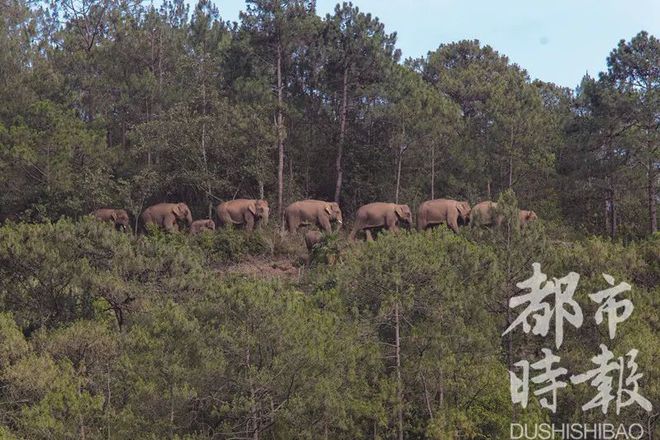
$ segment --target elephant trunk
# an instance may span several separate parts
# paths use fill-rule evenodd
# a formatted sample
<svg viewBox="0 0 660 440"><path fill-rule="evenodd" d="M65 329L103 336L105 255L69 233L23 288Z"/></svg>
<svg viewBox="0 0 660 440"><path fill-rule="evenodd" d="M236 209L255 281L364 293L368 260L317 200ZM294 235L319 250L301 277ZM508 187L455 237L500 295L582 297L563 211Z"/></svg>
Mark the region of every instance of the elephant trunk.
<svg viewBox="0 0 660 440"><path fill-rule="evenodd" d="M186 216L186 220L187 224L189 227L191 226L193 221L192 216L190 212L189 210Z"/></svg>
<svg viewBox="0 0 660 440"><path fill-rule="evenodd" d="M261 218L261 223L262 221L263 226L267 226L268 224L269 217L269 213L265 211Z"/></svg>

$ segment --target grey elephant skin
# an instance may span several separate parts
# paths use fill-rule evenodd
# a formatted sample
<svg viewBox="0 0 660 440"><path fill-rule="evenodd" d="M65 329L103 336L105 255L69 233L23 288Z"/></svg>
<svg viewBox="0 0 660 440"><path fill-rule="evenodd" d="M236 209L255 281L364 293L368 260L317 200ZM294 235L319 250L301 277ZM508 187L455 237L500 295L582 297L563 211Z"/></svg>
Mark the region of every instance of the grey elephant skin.
<svg viewBox="0 0 660 440"><path fill-rule="evenodd" d="M315 225L321 230L327 233L332 232L332 223L335 222L341 226L343 222L341 209L337 203L317 200L305 200L292 203L284 210L284 225L289 233L295 233L301 225Z"/></svg>
<svg viewBox="0 0 660 440"><path fill-rule="evenodd" d="M215 231L216 227L215 222L209 218L205 220L196 220L192 222L190 229L190 233L194 235L206 231Z"/></svg>
<svg viewBox="0 0 660 440"><path fill-rule="evenodd" d="M311 253L314 247L321 242L323 238L323 234L319 231L315 230L312 230L305 232L304 236L306 247L309 253Z"/></svg>
<svg viewBox="0 0 660 440"><path fill-rule="evenodd" d="M130 223L129 216L126 210L122 209L105 208L101 208L94 211L90 214L100 221L112 222L117 230L130 231Z"/></svg>
<svg viewBox="0 0 660 440"><path fill-rule="evenodd" d="M471 211L470 204L466 201L459 201L448 199L434 199L422 203L418 208L417 221L418 230L422 231L434 226L445 224L455 233L459 233L459 225L465 225L469 223Z"/></svg>
<svg viewBox="0 0 660 440"><path fill-rule="evenodd" d="M490 201L483 201L473 207L473 218L475 219L474 223L477 225L488 226L500 226L504 219L504 215L497 213L497 203ZM518 216L519 220L519 224L521 228L526 226L529 223L538 219L537 215L534 211L526 210L519 210Z"/></svg>
<svg viewBox="0 0 660 440"><path fill-rule="evenodd" d="M250 231L254 229L255 225L261 225L266 226L268 223L270 209L267 201L259 199L237 199L231 201L223 202L216 207L216 212L219 226L225 227L230 225L239 226L244 226L246 230Z"/></svg>
<svg viewBox="0 0 660 440"><path fill-rule="evenodd" d="M372 241L371 229L378 229L383 228L390 231L397 231L399 228L399 224L404 224L408 227L413 225L412 213L408 205L404 205L391 203L376 202L361 206L356 213L356 219L349 237L351 240L355 240L356 234L360 231L364 231L368 240Z"/></svg>
<svg viewBox="0 0 660 440"><path fill-rule="evenodd" d="M184 203L160 203L146 208L140 217L146 229L151 225L155 225L168 232L175 232L179 230L178 222L181 221L186 223L189 228L192 224L192 217L189 207Z"/></svg>

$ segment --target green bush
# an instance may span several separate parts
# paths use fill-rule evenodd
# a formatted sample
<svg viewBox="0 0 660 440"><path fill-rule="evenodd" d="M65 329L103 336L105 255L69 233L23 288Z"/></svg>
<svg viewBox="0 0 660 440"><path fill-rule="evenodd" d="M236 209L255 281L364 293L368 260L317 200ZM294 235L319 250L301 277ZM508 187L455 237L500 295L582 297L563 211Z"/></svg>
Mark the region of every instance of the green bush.
<svg viewBox="0 0 660 440"><path fill-rule="evenodd" d="M217 262L226 263L239 261L247 256L267 256L273 254L273 244L266 232L259 230L248 232L234 228L221 228L214 231L208 231L191 237L191 241L200 247L208 256L211 262Z"/></svg>

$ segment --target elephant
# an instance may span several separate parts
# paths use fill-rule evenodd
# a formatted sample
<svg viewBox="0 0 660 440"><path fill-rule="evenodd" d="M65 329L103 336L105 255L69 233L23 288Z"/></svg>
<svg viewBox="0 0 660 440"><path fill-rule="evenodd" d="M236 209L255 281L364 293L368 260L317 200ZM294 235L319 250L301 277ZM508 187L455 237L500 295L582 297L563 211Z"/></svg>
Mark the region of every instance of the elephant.
<svg viewBox="0 0 660 440"><path fill-rule="evenodd" d="M95 217L97 220L102 221L112 222L116 228L125 231L130 231L130 223L129 216L126 210L122 209L102 208L94 211L91 215Z"/></svg>
<svg viewBox="0 0 660 440"><path fill-rule="evenodd" d="M486 226L500 226L504 219L503 215L496 212L497 208L497 203L490 201L483 201L473 207L473 217L475 220L475 224ZM520 227L525 227L529 222L537 220L538 217L534 211L520 210L518 214Z"/></svg>
<svg viewBox="0 0 660 440"><path fill-rule="evenodd" d="M246 230L252 231L257 220L260 224L267 225L270 211L267 200L243 199L237 199L231 201L223 202L216 207L217 218L220 226L235 225L244 225Z"/></svg>
<svg viewBox="0 0 660 440"><path fill-rule="evenodd" d="M384 228L390 231L397 231L399 222L406 223L409 228L412 224L412 213L408 205L404 205L389 203L376 202L361 206L357 211L355 223L349 237L351 240L355 240L355 236L360 230L364 230L368 241L372 241L373 239L370 229Z"/></svg>
<svg viewBox="0 0 660 440"><path fill-rule="evenodd" d="M204 231L214 231L216 228L215 222L209 218L205 220L196 220L192 222L190 229L190 233L194 235L200 233Z"/></svg>
<svg viewBox="0 0 660 440"><path fill-rule="evenodd" d="M146 208L141 216L145 228L151 225L155 225L166 230L168 232L178 231L179 227L177 221L184 221L190 227L192 223L192 217L189 207L184 203L160 203Z"/></svg>
<svg viewBox="0 0 660 440"><path fill-rule="evenodd" d="M328 233L332 232L331 222L337 222L340 228L343 223L341 210L337 202L328 202L317 200L304 200L295 202L287 206L284 212L284 220L289 233L295 233L301 225L315 225L325 232Z"/></svg>
<svg viewBox="0 0 660 440"><path fill-rule="evenodd" d="M439 224L445 223L455 233L459 233L459 225L465 225L469 223L470 219L471 207L467 201L459 201L447 199L436 199L423 202L418 209L417 224L418 230L422 231Z"/></svg>
<svg viewBox="0 0 660 440"><path fill-rule="evenodd" d="M304 237L306 246L309 253L311 253L313 249L317 244L321 243L323 236L321 232L316 230L312 230L305 232Z"/></svg>
<svg viewBox="0 0 660 440"><path fill-rule="evenodd" d="M519 213L519 219L520 225L521 227L525 227L529 222L536 221L538 218L537 214L533 211L527 210L520 210Z"/></svg>

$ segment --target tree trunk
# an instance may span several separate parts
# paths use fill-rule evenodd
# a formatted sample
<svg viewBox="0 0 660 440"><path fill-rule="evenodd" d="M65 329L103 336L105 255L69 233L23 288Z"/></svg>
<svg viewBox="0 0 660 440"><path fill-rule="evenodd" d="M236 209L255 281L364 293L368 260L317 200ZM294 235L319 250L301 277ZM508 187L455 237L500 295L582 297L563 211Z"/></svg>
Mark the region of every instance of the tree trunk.
<svg viewBox="0 0 660 440"><path fill-rule="evenodd" d="M435 145L433 142L431 150L431 200L435 199L434 195L435 177Z"/></svg>
<svg viewBox="0 0 660 440"><path fill-rule="evenodd" d="M346 126L347 110L348 80L348 74L349 68L345 67L343 75L342 98L342 102L340 114L340 125L339 142L335 166L337 175L336 182L334 200L335 202L339 203L340 199L343 176L342 161L343 151L344 147Z"/></svg>
<svg viewBox="0 0 660 440"><path fill-rule="evenodd" d="M654 163L652 158L650 157L648 167L648 204L650 224L650 233L652 234L657 231L657 210L655 201L656 195L655 178L655 172Z"/></svg>
<svg viewBox="0 0 660 440"><path fill-rule="evenodd" d="M259 422L257 414L257 410L255 401L256 399L256 394L254 390L254 385L251 378L249 379L250 387L250 397L251 401L250 406L252 430L252 440L259 440ZM246 365L248 372L250 368L250 352L249 347L246 354Z"/></svg>
<svg viewBox="0 0 660 440"><path fill-rule="evenodd" d="M79 415L79 421L80 427L79 425L80 438L81 440L85 440L86 438L86 434L85 423L84 418L82 413L80 414ZM79 384L78 393L80 397L82 394L82 385L80 382Z"/></svg>
<svg viewBox="0 0 660 440"><path fill-rule="evenodd" d="M512 125L511 130L510 148L509 163L508 184L509 189L510 188L512 187L513 179L513 158L514 136L514 132L513 127Z"/></svg>
<svg viewBox="0 0 660 440"><path fill-rule="evenodd" d="M606 192L605 198L604 200L604 204L605 234L610 235L611 228L610 209L610 199L609 192Z"/></svg>
<svg viewBox="0 0 660 440"><path fill-rule="evenodd" d="M277 88L278 94L277 117L277 132L278 154L278 218L282 218L283 206L284 167L284 152L283 129L283 93L282 70L282 49L281 42L278 40L277 49L277 64L276 68L277 72Z"/></svg>
<svg viewBox="0 0 660 440"><path fill-rule="evenodd" d="M105 405L106 409L106 432L107 440L110 440L110 420L111 398L110 375L110 371L108 368L107 375L106 384L107 390L106 401Z"/></svg>
<svg viewBox="0 0 660 440"><path fill-rule="evenodd" d="M606 199L605 204L605 213L606 219L605 223L606 229L606 233L610 236L611 240L616 238L617 228L616 207L615 196L615 192L612 186L611 180L608 179L608 187Z"/></svg>
<svg viewBox="0 0 660 440"><path fill-rule="evenodd" d="M401 178L402 158L404 147L400 145L399 150L398 158L397 171L396 184L395 199L395 203L398 204L399 202L400 182Z"/></svg>
<svg viewBox="0 0 660 440"><path fill-rule="evenodd" d="M208 162L205 138L206 138L206 124L207 104L205 79L205 58L203 54L201 65L202 87L202 124L201 147L204 167L204 171L206 178L206 189L208 204L208 218L212 218L212 210L213 206L211 184L210 176L208 166Z"/></svg>
<svg viewBox="0 0 660 440"><path fill-rule="evenodd" d="M400 341L400 326L399 305L398 298L395 303L395 351L396 365L397 387L397 402L398 406L397 410L398 422L398 440L404 440L403 425L403 389L401 373Z"/></svg>
<svg viewBox="0 0 660 440"><path fill-rule="evenodd" d="M431 403L431 397L429 393L425 377L422 373L421 377L424 389L424 391L425 401L430 420L434 419Z"/></svg>
<svg viewBox="0 0 660 440"><path fill-rule="evenodd" d="M400 145L399 143L398 156L397 171L396 182L395 199L395 203L399 203L400 184L401 178L402 160L403 154L407 148L405 144L406 135L405 124L402 130L402 137Z"/></svg>

